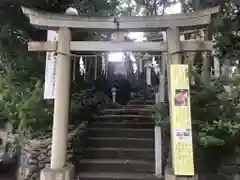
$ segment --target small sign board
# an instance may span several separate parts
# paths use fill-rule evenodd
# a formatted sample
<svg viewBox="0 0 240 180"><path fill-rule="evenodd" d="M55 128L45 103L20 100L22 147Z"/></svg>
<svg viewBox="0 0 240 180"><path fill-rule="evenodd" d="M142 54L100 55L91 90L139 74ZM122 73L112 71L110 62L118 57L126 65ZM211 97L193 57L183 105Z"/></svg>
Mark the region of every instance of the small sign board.
<svg viewBox="0 0 240 180"><path fill-rule="evenodd" d="M54 99L55 95L55 85L56 67L56 62L57 56L56 52L47 52L46 54L46 58L45 75L44 93L44 99ZM58 33L55 31L49 30L47 33L47 40L50 41L57 41L58 39Z"/></svg>
<svg viewBox="0 0 240 180"><path fill-rule="evenodd" d="M174 175L185 176L193 176L194 174L193 146L192 143L192 126L191 122L190 103L189 80L189 72L188 65L179 64L174 64L170 66L170 81L171 93L170 97L171 103L170 102L171 110L171 128L173 160Z"/></svg>

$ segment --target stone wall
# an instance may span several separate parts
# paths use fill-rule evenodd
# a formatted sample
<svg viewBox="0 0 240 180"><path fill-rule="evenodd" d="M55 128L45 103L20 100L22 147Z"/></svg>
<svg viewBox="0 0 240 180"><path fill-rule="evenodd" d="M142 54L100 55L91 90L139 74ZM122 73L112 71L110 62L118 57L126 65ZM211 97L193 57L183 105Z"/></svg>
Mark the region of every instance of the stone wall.
<svg viewBox="0 0 240 180"><path fill-rule="evenodd" d="M51 143L52 139L51 134L41 139L36 139L27 141L22 151L21 158L20 168L18 173L19 179L24 180L38 180L40 177L40 172L46 165L50 163L51 149ZM80 158L83 154L83 149L85 140L87 136L87 123L83 123L77 127L71 126L69 126L68 142L67 151L67 161L71 163L75 164L74 160Z"/></svg>

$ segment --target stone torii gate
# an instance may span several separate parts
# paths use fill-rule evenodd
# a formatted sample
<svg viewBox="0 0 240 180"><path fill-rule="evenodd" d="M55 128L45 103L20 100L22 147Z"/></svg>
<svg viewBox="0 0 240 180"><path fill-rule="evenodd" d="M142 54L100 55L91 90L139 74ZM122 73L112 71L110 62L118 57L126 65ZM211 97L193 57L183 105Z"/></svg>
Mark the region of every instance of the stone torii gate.
<svg viewBox="0 0 240 180"><path fill-rule="evenodd" d="M206 41L197 40L187 41L180 41L180 33L185 30L204 28L210 23L211 15L218 11L218 7L204 10L192 13L160 16L136 17L119 17L117 26L113 17L101 17L97 18L89 17L72 16L61 14L55 14L35 11L24 7L22 9L24 14L29 18L31 24L38 28L49 30L57 30L59 34L58 42L29 42L28 47L29 51L54 51L58 53L58 59L56 65L56 75L54 111L52 141L51 163L49 168L45 168L41 173L41 180L55 180L59 179L64 180L69 180L73 179L74 169L72 165L66 164L67 137L69 108L70 68L70 51L95 51L106 52L110 51L114 52L135 51L144 51L167 52L171 57L166 64L181 64L181 52L212 51L212 41ZM123 32L137 32L166 31L167 33L167 42L138 42L110 41L103 42L97 41L71 41L71 29L80 29L84 31L112 32L113 33L118 31Z"/></svg>

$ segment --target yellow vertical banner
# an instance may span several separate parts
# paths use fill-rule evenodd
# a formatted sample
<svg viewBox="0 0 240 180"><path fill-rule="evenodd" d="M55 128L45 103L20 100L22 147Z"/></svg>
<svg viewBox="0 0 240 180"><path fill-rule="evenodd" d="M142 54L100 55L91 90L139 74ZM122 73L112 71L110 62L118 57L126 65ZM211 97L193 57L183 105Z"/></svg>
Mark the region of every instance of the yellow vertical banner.
<svg viewBox="0 0 240 180"><path fill-rule="evenodd" d="M191 117L190 102L189 79L189 72L188 65L178 64L171 64L170 67L170 90L171 92L170 97L171 121L172 151L173 167L175 175L189 176L193 176L194 174L193 148L192 141L192 130Z"/></svg>

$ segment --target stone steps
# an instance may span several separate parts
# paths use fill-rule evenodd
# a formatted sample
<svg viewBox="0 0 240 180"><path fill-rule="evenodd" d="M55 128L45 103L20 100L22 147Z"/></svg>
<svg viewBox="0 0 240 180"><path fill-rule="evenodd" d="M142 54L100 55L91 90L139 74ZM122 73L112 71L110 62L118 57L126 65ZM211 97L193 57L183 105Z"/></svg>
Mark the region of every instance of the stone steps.
<svg viewBox="0 0 240 180"><path fill-rule="evenodd" d="M146 104L141 104L145 100L141 97L135 100L131 100L128 105L121 105L114 109L106 109L102 111L100 116L92 124L88 131L88 138L84 154L84 159L80 160L76 169L78 173L76 177L80 180L153 180L157 179L154 175L155 168L154 157L154 124L149 113L153 100L147 101Z"/></svg>
<svg viewBox="0 0 240 180"><path fill-rule="evenodd" d="M146 94L143 93L139 93L135 95L134 99L138 99L141 98L139 99L143 98L150 99L150 100L154 100L155 98L155 93L151 94L144 95Z"/></svg>
<svg viewBox="0 0 240 180"><path fill-rule="evenodd" d="M123 172L122 173L128 172L126 173L154 173L154 164L151 162L146 161L142 160L132 160L126 159L128 160L120 159L83 159L82 161L81 159L79 166L77 167L81 168L81 171L84 172L92 172L96 173L102 172L119 173Z"/></svg>
<svg viewBox="0 0 240 180"><path fill-rule="evenodd" d="M115 159L113 158L120 159L126 159L135 160L133 159L143 160L154 161L154 149L150 149L134 148L122 148L111 147L113 148L107 147L97 147L99 148L93 147L89 147L85 149L85 158L91 159L92 158L97 159L95 158L104 159Z"/></svg>
<svg viewBox="0 0 240 180"><path fill-rule="evenodd" d="M131 121L132 122L127 121L111 122L104 122L98 121L93 123L92 127L95 128L103 128L120 129L118 128L125 129L153 129L154 127L154 123L148 120L147 122L141 122L135 121L137 122Z"/></svg>
<svg viewBox="0 0 240 180"><path fill-rule="evenodd" d="M124 114L120 115L108 114L103 114L105 115L100 115L98 118L98 120L103 121L107 121L114 122L119 121L117 122L121 121L125 121L127 122L132 121L132 122L136 121L140 122L138 121L146 121L144 122L148 121L151 122L151 120L150 115L138 115L126 114L128 115Z"/></svg>
<svg viewBox="0 0 240 180"><path fill-rule="evenodd" d="M140 174L140 175L137 173L82 173L78 175L78 179L81 180L156 180L157 178L152 175L146 174Z"/></svg>
<svg viewBox="0 0 240 180"><path fill-rule="evenodd" d="M112 137L89 137L87 146L92 147L105 147L107 144L107 147L124 148L135 148L154 149L154 139L138 138L134 138L116 137L118 138Z"/></svg>
<svg viewBox="0 0 240 180"><path fill-rule="evenodd" d="M105 128L90 128L89 131L89 137L116 137L133 138L154 138L154 129L119 129Z"/></svg>
<svg viewBox="0 0 240 180"><path fill-rule="evenodd" d="M126 108L130 109L134 108L132 109L140 108L140 109L144 108L148 108L148 109L152 107L152 104L148 105L149 104L129 104L125 105L121 105L117 108Z"/></svg>
<svg viewBox="0 0 240 180"><path fill-rule="evenodd" d="M135 105L141 104L144 105L154 105L155 101L156 100L151 100L137 99L133 99L135 100L130 100L128 104Z"/></svg>
<svg viewBox="0 0 240 180"><path fill-rule="evenodd" d="M106 109L102 111L101 110L101 114L114 115L149 115L149 114L151 111L150 107L148 108L130 108L130 109L126 107L126 108L110 109Z"/></svg>

